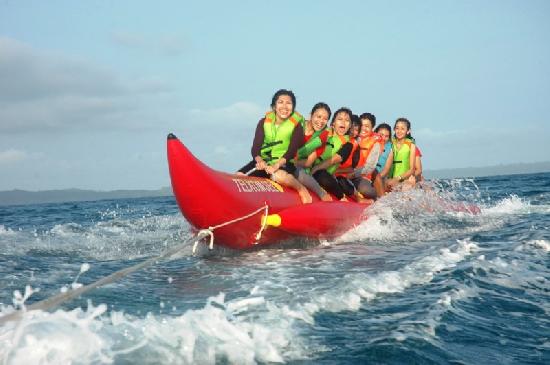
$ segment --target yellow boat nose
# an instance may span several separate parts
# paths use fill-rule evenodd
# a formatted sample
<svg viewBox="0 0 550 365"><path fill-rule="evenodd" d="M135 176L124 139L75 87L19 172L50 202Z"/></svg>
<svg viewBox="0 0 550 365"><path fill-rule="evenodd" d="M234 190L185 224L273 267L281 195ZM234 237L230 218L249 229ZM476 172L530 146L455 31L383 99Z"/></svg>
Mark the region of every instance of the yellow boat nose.
<svg viewBox="0 0 550 365"><path fill-rule="evenodd" d="M277 227L281 225L281 217L277 214L270 214L272 215L264 216L262 218L262 225Z"/></svg>

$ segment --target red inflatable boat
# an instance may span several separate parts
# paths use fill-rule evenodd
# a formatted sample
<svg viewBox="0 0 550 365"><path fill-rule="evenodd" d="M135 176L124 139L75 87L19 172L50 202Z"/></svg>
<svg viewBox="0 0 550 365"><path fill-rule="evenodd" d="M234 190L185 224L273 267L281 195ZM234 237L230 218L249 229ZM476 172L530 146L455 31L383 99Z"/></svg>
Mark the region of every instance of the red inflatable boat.
<svg viewBox="0 0 550 365"><path fill-rule="evenodd" d="M302 204L297 192L293 189L281 186L270 179L235 175L214 170L199 161L180 141L175 135L169 134L167 142L167 151L169 168L173 191L181 212L196 230L208 229L214 233L214 243L236 249L244 249L277 242L294 237L321 238L333 238L338 236L360 223L363 218L363 212L369 205L352 202L322 202L312 193L313 202L309 204Z"/></svg>

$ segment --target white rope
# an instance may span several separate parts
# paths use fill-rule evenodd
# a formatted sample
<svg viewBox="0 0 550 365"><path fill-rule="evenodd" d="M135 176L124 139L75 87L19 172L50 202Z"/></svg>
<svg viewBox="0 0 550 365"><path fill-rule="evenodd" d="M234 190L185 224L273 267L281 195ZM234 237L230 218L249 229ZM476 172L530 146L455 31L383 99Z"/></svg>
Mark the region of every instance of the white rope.
<svg viewBox="0 0 550 365"><path fill-rule="evenodd" d="M162 260L175 254L187 246L189 240L186 243L176 246L165 251L159 255L127 268L122 269L90 284L67 292L58 294L35 303L26 307L22 310L15 311L0 317L0 325L10 321L19 320L24 312L30 310L47 310L73 299L92 289L111 283L138 270L155 264ZM211 226L206 229L200 230L197 234L197 238L193 246L193 255L198 244L206 235L210 236L209 243L209 249L213 249L214 239L214 235L213 231L218 228L249 218L263 210L266 217L268 213L268 205L264 202L264 206L246 215L223 223L215 226ZM256 237L258 241L261 236L261 232L265 229L265 218L262 226Z"/></svg>
<svg viewBox="0 0 550 365"><path fill-rule="evenodd" d="M138 270L156 264L160 261L174 255L180 251L188 247L189 241L168 249L159 255L148 259L132 266L119 270L92 283L63 293L58 294L24 307L23 308L0 317L0 326L7 322L12 321L19 320L26 311L37 310L48 310L57 306L65 302L73 299L95 288L109 284ZM201 231L197 235L199 240L205 237L206 232Z"/></svg>
<svg viewBox="0 0 550 365"><path fill-rule="evenodd" d="M265 208L264 219L262 219L262 225L258 233L257 233L255 238L256 240L255 244L257 244L260 239L263 232L267 225L268 207L267 203L266 205L265 203Z"/></svg>
<svg viewBox="0 0 550 365"><path fill-rule="evenodd" d="M197 247L199 243L206 235L210 235L209 245L209 249L212 250L214 242L214 235L213 231L216 229L247 219L264 210L265 210L265 215L267 218L268 210L268 206L266 202L265 202L263 207L261 207L254 211L246 215L230 220L214 226L210 226L205 229L201 229L197 234L198 238L195 242L192 249L192 253L195 254ZM262 225L259 231L256 236L256 240L259 240L261 238L261 234L265 228L265 219L263 219Z"/></svg>

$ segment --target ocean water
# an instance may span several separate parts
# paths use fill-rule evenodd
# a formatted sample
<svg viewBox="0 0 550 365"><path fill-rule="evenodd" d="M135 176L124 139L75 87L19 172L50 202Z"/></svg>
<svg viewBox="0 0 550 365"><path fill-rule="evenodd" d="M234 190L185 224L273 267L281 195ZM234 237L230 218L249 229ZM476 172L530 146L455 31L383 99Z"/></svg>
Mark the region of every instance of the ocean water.
<svg viewBox="0 0 550 365"><path fill-rule="evenodd" d="M297 241L258 250L241 252L217 248L211 252L202 243L196 255L191 252L193 233L171 197L0 207L0 363L7 364L331 364L550 364L550 173L535 174L435 181L431 190L390 194L368 209L368 218L362 224L333 241ZM17 321L2 322L2 317L44 299L90 283L183 244L183 249L176 255L47 310L25 311ZM448 211L445 201L473 203L482 209L478 215Z"/></svg>

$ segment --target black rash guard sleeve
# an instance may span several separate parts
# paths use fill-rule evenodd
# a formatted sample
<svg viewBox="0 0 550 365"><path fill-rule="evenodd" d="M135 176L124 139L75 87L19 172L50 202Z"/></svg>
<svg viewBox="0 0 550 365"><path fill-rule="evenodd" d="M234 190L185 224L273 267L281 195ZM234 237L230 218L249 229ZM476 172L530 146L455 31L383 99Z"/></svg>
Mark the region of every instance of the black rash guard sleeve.
<svg viewBox="0 0 550 365"><path fill-rule="evenodd" d="M355 168L356 168L358 163L359 163L360 158L361 148L356 148L356 149L353 154L352 159L352 167Z"/></svg>
<svg viewBox="0 0 550 365"><path fill-rule="evenodd" d="M260 156L261 150L265 136L263 125L264 121L265 118L261 118L263 119L260 119L257 125L251 150L252 157L255 161L256 156Z"/></svg>
<svg viewBox="0 0 550 365"><path fill-rule="evenodd" d="M304 131L302 125L298 123L294 129L292 134L290 143L288 149L282 157L288 162L296 156L298 150L304 143Z"/></svg>
<svg viewBox="0 0 550 365"><path fill-rule="evenodd" d="M352 143L348 142L341 147L337 153L338 154L341 156L342 160L342 162L346 161L349 157L352 151L353 147Z"/></svg>

